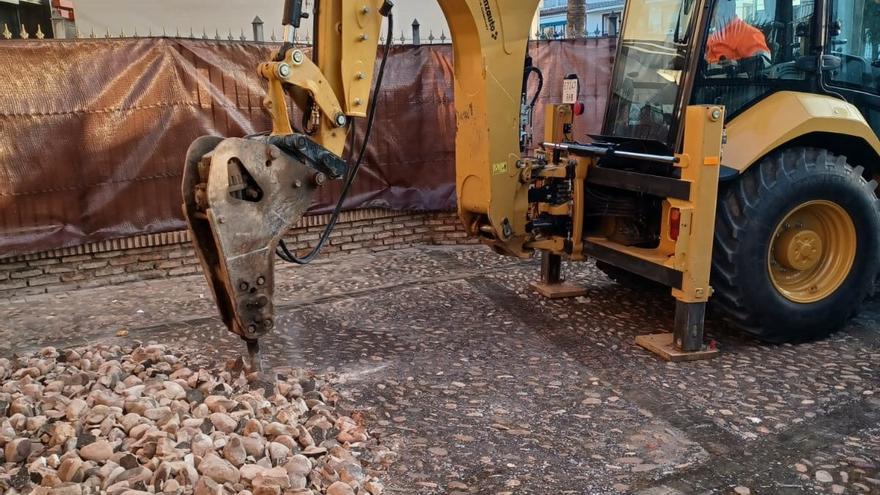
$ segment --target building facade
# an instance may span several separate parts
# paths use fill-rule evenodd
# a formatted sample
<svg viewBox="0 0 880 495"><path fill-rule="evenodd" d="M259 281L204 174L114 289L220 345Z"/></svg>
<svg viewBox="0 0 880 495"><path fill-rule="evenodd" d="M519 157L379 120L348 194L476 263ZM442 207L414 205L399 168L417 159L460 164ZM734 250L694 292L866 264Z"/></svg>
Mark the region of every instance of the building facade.
<svg viewBox="0 0 880 495"><path fill-rule="evenodd" d="M76 35L75 12L72 0L0 0L0 37L9 39L16 38L71 38Z"/></svg>
<svg viewBox="0 0 880 495"><path fill-rule="evenodd" d="M596 1L586 0L586 36L594 37L607 36L617 36L622 18L625 2L624 0L600 0ZM539 22L538 31L541 38L550 39L561 38L565 36L567 24L567 12L568 0L544 0L539 11Z"/></svg>
<svg viewBox="0 0 880 495"><path fill-rule="evenodd" d="M616 37L619 32L620 24L622 20L624 5L624 0L601 0L599 1L588 1L587 6L587 15L586 30L588 36L603 36Z"/></svg>

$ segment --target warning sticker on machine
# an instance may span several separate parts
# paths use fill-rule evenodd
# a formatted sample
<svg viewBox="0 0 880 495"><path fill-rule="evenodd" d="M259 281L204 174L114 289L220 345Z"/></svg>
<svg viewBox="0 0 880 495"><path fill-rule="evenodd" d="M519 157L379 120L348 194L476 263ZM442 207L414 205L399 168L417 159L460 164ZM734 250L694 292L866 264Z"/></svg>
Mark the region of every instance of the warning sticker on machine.
<svg viewBox="0 0 880 495"><path fill-rule="evenodd" d="M493 175L498 175L507 173L508 169L508 167L507 162L498 162L493 164Z"/></svg>
<svg viewBox="0 0 880 495"><path fill-rule="evenodd" d="M579 89L578 79L565 79L563 82L563 89L562 104L575 104L577 101Z"/></svg>

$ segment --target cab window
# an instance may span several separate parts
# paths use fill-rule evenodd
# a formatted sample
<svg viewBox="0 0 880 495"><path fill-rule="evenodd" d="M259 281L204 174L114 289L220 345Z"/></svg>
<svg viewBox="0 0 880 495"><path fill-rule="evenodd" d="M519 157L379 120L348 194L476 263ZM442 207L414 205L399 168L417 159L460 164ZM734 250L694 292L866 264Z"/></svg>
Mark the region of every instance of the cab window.
<svg viewBox="0 0 880 495"><path fill-rule="evenodd" d="M831 16L827 51L840 59L840 67L830 72L830 78L833 85L876 93L878 89L877 81L880 74L880 0L832 0L830 12Z"/></svg>
<svg viewBox="0 0 880 495"><path fill-rule="evenodd" d="M694 103L726 105L728 117L734 116L769 94L781 90L804 90L809 83L808 74L799 68L798 60L809 55L810 36L812 32L813 4L812 0L717 0L711 15L699 72L695 81L693 97Z"/></svg>

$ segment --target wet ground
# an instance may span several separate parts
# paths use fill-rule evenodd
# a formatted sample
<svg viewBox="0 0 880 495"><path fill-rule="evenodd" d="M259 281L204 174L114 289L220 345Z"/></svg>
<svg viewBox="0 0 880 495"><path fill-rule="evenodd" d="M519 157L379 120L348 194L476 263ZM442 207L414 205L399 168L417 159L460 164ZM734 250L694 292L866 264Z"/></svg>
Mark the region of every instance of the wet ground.
<svg viewBox="0 0 880 495"><path fill-rule="evenodd" d="M371 419L371 430L396 451L398 458L384 477L388 493L518 493L577 494L626 493L657 494L696 493L880 493L880 305L875 300L845 330L823 341L795 346L767 346L732 330L711 316L706 327L723 352L712 361L667 364L633 344L635 336L671 329L673 304L670 295L654 290L633 290L612 283L589 263L566 267L568 278L588 288L586 297L552 302L538 297L527 285L538 274L538 264L498 257L481 247L423 248L373 255L356 255L279 271L277 329L264 345L266 360L272 366L295 365L334 375L348 407L364 410ZM202 277L189 277L0 302L0 356L37 348L119 340L155 341L201 351L220 362L243 351L243 346L221 326Z"/></svg>

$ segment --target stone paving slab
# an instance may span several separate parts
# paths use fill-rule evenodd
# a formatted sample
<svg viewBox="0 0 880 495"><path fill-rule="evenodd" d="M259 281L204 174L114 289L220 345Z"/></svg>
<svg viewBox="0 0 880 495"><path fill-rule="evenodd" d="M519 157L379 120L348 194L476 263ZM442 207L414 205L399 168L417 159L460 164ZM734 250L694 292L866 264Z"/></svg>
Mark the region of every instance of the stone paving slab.
<svg viewBox="0 0 880 495"><path fill-rule="evenodd" d="M568 278L588 288L586 297L552 302L538 297L527 285L537 276L538 264L499 257L480 247L454 248L427 247L377 255L358 255L279 272L277 330L264 344L268 364L305 366L335 376L348 407L364 410L371 418L371 430L398 453L385 479L389 493L734 493L734 489L756 493L880 493L880 337L880 309L874 301L847 329L823 341L795 346L769 346L735 332L711 315L706 327L723 352L713 361L667 364L634 345L634 336L671 329L673 308L671 296L656 290L634 290L612 283L590 264L574 265ZM201 277L168 280L0 303L0 355L50 344L61 346L98 341L150 340L198 350L217 361L238 355L244 347L221 327ZM130 331L127 337L113 337L121 327Z"/></svg>

